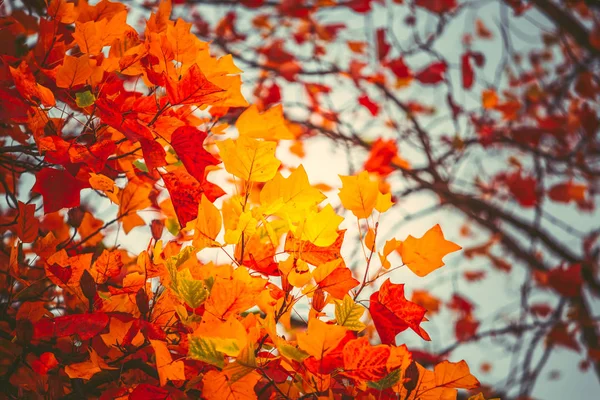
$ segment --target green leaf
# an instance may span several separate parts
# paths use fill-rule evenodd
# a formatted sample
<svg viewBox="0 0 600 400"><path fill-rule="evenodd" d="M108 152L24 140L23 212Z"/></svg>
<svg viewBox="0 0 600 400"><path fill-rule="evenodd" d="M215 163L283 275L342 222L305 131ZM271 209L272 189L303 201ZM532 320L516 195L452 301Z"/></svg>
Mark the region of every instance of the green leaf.
<svg viewBox="0 0 600 400"><path fill-rule="evenodd" d="M235 362L228 365L224 370L230 378L230 382L234 382L242 378L256 369L257 365L254 350L254 344L248 344L239 354Z"/></svg>
<svg viewBox="0 0 600 400"><path fill-rule="evenodd" d="M94 104L95 102L96 98L93 93L91 93L88 89L87 91L76 93L76 99L75 99L77 106L81 107L82 108L90 106Z"/></svg>
<svg viewBox="0 0 600 400"><path fill-rule="evenodd" d="M194 337L189 337L189 356L194 359L202 361L218 367L223 368L225 364L224 361L224 357L222 353L216 350L216 346L214 342L211 341L204 338Z"/></svg>
<svg viewBox="0 0 600 400"><path fill-rule="evenodd" d="M139 160L135 160L133 163L134 166L138 169L143 172L149 172L149 171L145 163Z"/></svg>
<svg viewBox="0 0 600 400"><path fill-rule="evenodd" d="M369 382L366 384L370 387L380 391L391 387L398 383L400 379L400 368L391 372L386 376L380 380L375 382Z"/></svg>
<svg viewBox="0 0 600 400"><path fill-rule="evenodd" d="M286 343L279 343L277 346L278 351L285 357L296 361L301 362L310 355L301 349Z"/></svg>
<svg viewBox="0 0 600 400"><path fill-rule="evenodd" d="M338 325L346 327L351 330L358 331L365 329L365 324L360 321L360 319L364 313L365 308L354 302L350 296L346 295L342 301L336 301L335 310L335 317Z"/></svg>
<svg viewBox="0 0 600 400"><path fill-rule="evenodd" d="M174 236L176 236L180 233L180 228L178 220L175 218L168 218L166 221L166 227L169 232Z"/></svg>
<svg viewBox="0 0 600 400"><path fill-rule="evenodd" d="M182 299L183 299L190 308L197 308L205 301L208 296L208 292L204 286L204 280L194 280L188 268L178 272L177 283L177 291Z"/></svg>

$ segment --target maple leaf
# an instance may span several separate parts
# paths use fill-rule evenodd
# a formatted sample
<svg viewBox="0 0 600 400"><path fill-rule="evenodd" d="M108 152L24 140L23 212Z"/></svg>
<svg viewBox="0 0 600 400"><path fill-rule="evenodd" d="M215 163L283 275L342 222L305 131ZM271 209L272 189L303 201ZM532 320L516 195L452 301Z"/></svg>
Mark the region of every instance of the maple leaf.
<svg viewBox="0 0 600 400"><path fill-rule="evenodd" d="M108 18L104 18L98 21L76 22L73 37L80 49L84 53L97 54L101 52L103 47L112 43L116 39L121 37L127 29L132 29L126 24L127 12L128 11L124 10Z"/></svg>
<svg viewBox="0 0 600 400"><path fill-rule="evenodd" d="M204 387L203 396L208 400L252 400L256 399L254 387L262 377L256 372L252 372L239 379L232 381L224 371L210 371L204 375L203 382Z"/></svg>
<svg viewBox="0 0 600 400"><path fill-rule="evenodd" d="M366 108L370 112L372 116L376 117L379 113L379 105L371 100L366 94L361 96L358 99L358 103Z"/></svg>
<svg viewBox="0 0 600 400"><path fill-rule="evenodd" d="M210 165L218 165L219 161L210 153L204 148L203 144L208 134L193 127L186 126L177 128L173 133L171 139L171 144L173 148L189 173L200 182L204 180L206 167Z"/></svg>
<svg viewBox="0 0 600 400"><path fill-rule="evenodd" d="M219 244L214 241L221 230L222 224L221 214L214 204L208 200L203 194L199 203L197 217L194 226L194 234L193 245L199 250L208 247L219 246Z"/></svg>
<svg viewBox="0 0 600 400"><path fill-rule="evenodd" d="M22 61L17 68L9 67L10 72L14 80L16 88L23 97L35 103L39 102L48 107L53 107L56 103L55 98L52 91L36 82L36 80L27 63Z"/></svg>
<svg viewBox="0 0 600 400"><path fill-rule="evenodd" d="M420 238L415 238L409 235L406 240L400 243L397 249L404 263L412 272L421 277L428 275L431 272L445 265L442 260L445 255L459 250L463 248L456 244L445 239L439 223L430 229Z"/></svg>
<svg viewBox="0 0 600 400"><path fill-rule="evenodd" d="M343 350L344 360L344 375L357 380L376 381L386 376L388 372L387 369L387 361L390 356L390 348L384 345L372 346L366 337L362 337L357 339L350 341L345 345Z"/></svg>
<svg viewBox="0 0 600 400"><path fill-rule="evenodd" d="M389 141L382 138L378 138L373 144L369 154L369 158L365 161L364 168L367 171L377 173L385 177L395 171L394 164L403 169L410 169L410 164L398 155L398 148L395 141L391 139Z"/></svg>
<svg viewBox="0 0 600 400"><path fill-rule="evenodd" d="M39 357L39 358L34 361L31 366L36 373L40 375L47 375L49 371L55 368L59 365L58 361L53 353L49 352L43 352Z"/></svg>
<svg viewBox="0 0 600 400"><path fill-rule="evenodd" d="M318 360L322 359L330 350L334 349L346 334L347 328L335 325L331 325L317 319L311 319L308 323L308 328L306 332L302 332L297 335L298 344L300 348Z"/></svg>
<svg viewBox="0 0 600 400"><path fill-rule="evenodd" d="M317 246L309 241L297 239L292 232L288 232L284 248L285 251L313 265L317 266L327 262L332 261L341 257L341 246L343 242L346 230L338 230L336 239L330 246Z"/></svg>
<svg viewBox="0 0 600 400"><path fill-rule="evenodd" d="M18 203L18 209L19 213L17 219L16 232L20 240L25 243L33 243L38 236L39 225L40 227L39 221L34 217L35 209L35 204L25 204L20 201Z"/></svg>
<svg viewBox="0 0 600 400"><path fill-rule="evenodd" d="M151 206L152 204L149 196L152 189L150 185L132 182L130 181L126 187L121 191L119 193L119 212L118 214L121 219L125 233L129 233L134 227L143 225L144 223L143 219L137 214L137 211L145 209Z"/></svg>
<svg viewBox="0 0 600 400"><path fill-rule="evenodd" d="M371 180L367 171L362 171L358 176L340 176L342 183L342 187L338 193L344 207L352 212L358 218L368 218L376 208L381 213L387 210L391 204L389 195L383 195L379 190L379 186L377 182Z"/></svg>
<svg viewBox="0 0 600 400"><path fill-rule="evenodd" d="M338 225L345 219L336 214L332 206L328 203L323 209L318 212L314 212L308 215L302 227L301 233L301 237L303 240L307 240L317 246L324 247L330 246L335 243L338 237Z"/></svg>
<svg viewBox="0 0 600 400"><path fill-rule="evenodd" d="M451 11L457 7L457 0L416 0L415 5L426 9L430 12L439 14Z"/></svg>
<svg viewBox="0 0 600 400"><path fill-rule="evenodd" d="M245 136L241 136L236 140L228 139L217 143L220 153L227 171L237 177L247 181L266 182L272 179L275 175L281 163L275 156L276 143L268 141L259 141Z"/></svg>
<svg viewBox="0 0 600 400"><path fill-rule="evenodd" d="M367 326L359 320L364 313L365 309L364 307L354 302L350 296L346 294L342 301L336 301L335 306L335 317L338 324L352 330L360 332Z"/></svg>
<svg viewBox="0 0 600 400"><path fill-rule="evenodd" d="M447 64L443 61L438 61L440 62L435 62L426 67L415 75L415 79L416 79L423 84L434 85L444 81L445 77L444 76L447 69Z"/></svg>
<svg viewBox="0 0 600 400"><path fill-rule="evenodd" d="M210 104L210 95L224 90L209 81L201 70L198 64L193 64L179 81L175 82L167 75L165 75L167 94L171 105L194 104Z"/></svg>
<svg viewBox="0 0 600 400"><path fill-rule="evenodd" d="M381 286L379 291L374 293L370 297L370 305L369 310L373 319L376 329L383 344L393 344L398 333L410 328L425 340L430 340L429 335L418 325L423 322L426 309L418 305L407 300L404 296L404 284L393 284L388 278Z"/></svg>
<svg viewBox="0 0 600 400"><path fill-rule="evenodd" d="M343 299L351 289L357 286L360 282L352 277L352 272L342 263L342 259L338 259L321 265L314 270L312 274L319 288L329 293L336 299Z"/></svg>
<svg viewBox="0 0 600 400"><path fill-rule="evenodd" d="M93 348L89 350L90 358L86 361L78 363L70 364L65 367L65 373L72 379L79 378L88 380L92 378L95 374L100 372L103 370L116 369L116 367L110 367L98 354Z"/></svg>
<svg viewBox="0 0 600 400"><path fill-rule="evenodd" d="M87 187L86 183L80 181L64 170L51 168L42 168L36 175L36 182L32 189L33 191L41 194L44 200L44 212L49 213L57 211L63 208L68 208L80 206L80 192L83 188Z"/></svg>
<svg viewBox="0 0 600 400"><path fill-rule="evenodd" d="M98 312L94 313L67 315L54 318L45 318L34 324L34 338L38 339L54 337L63 337L77 334L81 340L87 340L97 335L108 325L110 318L106 313Z"/></svg>
<svg viewBox="0 0 600 400"><path fill-rule="evenodd" d="M437 400L441 398L456 398L457 393L456 388L467 389L472 389L477 388L480 384L478 380L472 375L465 361L454 363L447 361L443 361L435 366L433 371L427 370L420 365L416 364L418 371L418 378L414 385L415 391L411 393L409 398L404 390L399 394L407 399L416 400Z"/></svg>
<svg viewBox="0 0 600 400"><path fill-rule="evenodd" d="M184 369L184 365L183 360L173 361L172 357L166 343L159 340L150 340L150 343L155 353L156 359L156 365L159 377L160 385L164 386L168 380L186 380Z"/></svg>
<svg viewBox="0 0 600 400"><path fill-rule="evenodd" d="M119 275L123 266L120 251L114 251L104 250L100 256L98 257L90 270L90 272L96 283L101 284Z"/></svg>
<svg viewBox="0 0 600 400"><path fill-rule="evenodd" d="M94 71L95 61L90 59L87 55L83 55L77 58L72 56L66 55L63 64L57 69L56 76L56 85L61 88L70 88L84 84L85 84L92 75Z"/></svg>
<svg viewBox="0 0 600 400"><path fill-rule="evenodd" d="M171 200L181 227L185 227L187 223L196 219L199 205L202 195L206 196L206 198L213 202L225 193L220 187L206 180L201 183L184 170L178 169L173 172L161 175L171 196Z"/></svg>
<svg viewBox="0 0 600 400"><path fill-rule="evenodd" d="M277 105L261 113L256 105L250 105L238 118L235 125L240 135L258 139L276 140L281 139L294 139L294 136L288 127L283 113L283 109L281 105Z"/></svg>
<svg viewBox="0 0 600 400"><path fill-rule="evenodd" d="M320 203L326 198L319 190L310 185L307 174L303 166L299 165L286 179L279 172L270 180L265 183L260 193L260 200L267 214L274 214L287 218L293 223L299 222L303 217L307 210Z"/></svg>

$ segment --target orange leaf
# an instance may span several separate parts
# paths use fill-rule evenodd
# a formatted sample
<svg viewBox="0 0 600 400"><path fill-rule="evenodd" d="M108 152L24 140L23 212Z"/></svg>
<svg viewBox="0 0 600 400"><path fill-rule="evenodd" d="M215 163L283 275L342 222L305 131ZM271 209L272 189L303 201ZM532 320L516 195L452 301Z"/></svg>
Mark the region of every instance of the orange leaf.
<svg viewBox="0 0 600 400"><path fill-rule="evenodd" d="M442 260L445 255L459 250L462 248L453 242L445 240L443 233L439 225L435 225L420 238L415 238L409 235L408 238L397 248L400 254L404 263L412 271L418 276L423 277L435 270L445 265Z"/></svg>
<svg viewBox="0 0 600 400"><path fill-rule="evenodd" d="M254 390L254 387L261 378L261 375L254 371L236 380L232 380L225 372L212 370L205 374L203 380L203 387L202 396L208 400L254 400L257 398Z"/></svg>
<svg viewBox="0 0 600 400"><path fill-rule="evenodd" d="M150 343L156 354L156 365L159 375L160 385L164 386L168 380L185 380L184 364L182 360L174 361L173 360L166 343L160 340L150 340Z"/></svg>
<svg viewBox="0 0 600 400"><path fill-rule="evenodd" d="M88 78L90 78L93 72L93 66L95 66L95 61L89 59L88 55L83 55L78 58L67 55L66 54L63 65L57 68L56 79L56 85L61 88L69 88L80 85L85 84Z"/></svg>

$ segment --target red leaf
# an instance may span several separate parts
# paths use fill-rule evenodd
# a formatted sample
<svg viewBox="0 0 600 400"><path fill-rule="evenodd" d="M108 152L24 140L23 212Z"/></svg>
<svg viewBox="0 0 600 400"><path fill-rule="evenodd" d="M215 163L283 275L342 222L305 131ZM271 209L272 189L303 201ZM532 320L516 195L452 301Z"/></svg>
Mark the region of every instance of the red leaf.
<svg viewBox="0 0 600 400"><path fill-rule="evenodd" d="M398 79L406 79L412 77L412 72L408 66L404 62L403 58L400 57L392 60L386 63L386 65Z"/></svg>
<svg viewBox="0 0 600 400"><path fill-rule="evenodd" d="M392 284L389 279L384 282L379 291L372 294L370 298L370 305L369 310L373 319L376 329L383 344L395 344L395 336L409 327L425 340L430 340L429 336L420 326L426 312L426 309L406 299L404 295L404 284Z"/></svg>
<svg viewBox="0 0 600 400"><path fill-rule="evenodd" d="M321 289L331 294L335 299L343 299L349 290L357 286L360 282L354 278L353 278L351 270L345 267L340 267L335 269L321 281L317 284Z"/></svg>
<svg viewBox="0 0 600 400"><path fill-rule="evenodd" d="M72 274L72 270L71 266L68 266L64 267L56 263L53 264L48 266L48 270L64 283L67 284L68 282L71 278Z"/></svg>
<svg viewBox="0 0 600 400"><path fill-rule="evenodd" d="M361 337L347 343L343 350L344 360L344 375L348 376L357 380L368 381L378 381L387 375L387 362L390 355L390 348L387 346L372 346L366 337Z"/></svg>
<svg viewBox="0 0 600 400"><path fill-rule="evenodd" d="M433 13L437 13L439 14L451 11L458 6L456 0L416 0L415 5L426 9Z"/></svg>
<svg viewBox="0 0 600 400"><path fill-rule="evenodd" d="M533 177L523 177L520 171L506 176L506 183L511 193L522 207L534 207L538 201L536 190L537 180Z"/></svg>
<svg viewBox="0 0 600 400"><path fill-rule="evenodd" d="M49 213L57 211L63 208L68 208L75 207L80 205L80 190L88 186L76 179L66 171L52 168L42 168L36 175L36 182L32 189L33 191L41 194L44 201L44 212Z"/></svg>
<svg viewBox="0 0 600 400"><path fill-rule="evenodd" d="M455 293L452 297L450 302L448 303L448 307L453 310L463 313L465 315L469 315L473 313L474 307L472 303L468 300L460 295Z"/></svg>
<svg viewBox="0 0 600 400"><path fill-rule="evenodd" d="M304 364L308 370L315 374L327 375L331 374L334 370L338 369L340 365L343 365L344 352L343 351L346 344L357 337L354 331L348 331L335 348L326 353L321 360L317 360L315 357L311 356L304 360Z"/></svg>
<svg viewBox="0 0 600 400"><path fill-rule="evenodd" d="M381 60L385 58L388 54L391 48L390 44L386 41L385 34L385 29L383 28L379 28L376 32L377 49L378 59Z"/></svg>
<svg viewBox="0 0 600 400"><path fill-rule="evenodd" d="M377 173L385 177L395 171L394 164L404 168L410 168L407 162L398 156L398 148L395 141L391 139L386 140L382 138L378 138L372 145L368 158L363 166L364 170Z"/></svg>
<svg viewBox="0 0 600 400"><path fill-rule="evenodd" d="M474 72L473 68L471 64L471 56L469 52L463 54L461 58L462 85L464 89L469 89L473 86L474 80Z"/></svg>
<svg viewBox="0 0 600 400"><path fill-rule="evenodd" d="M34 360L31 365L32 369L37 373L35 374L43 375L47 375L48 371L49 371L58 366L58 362L54 354L49 352L45 352L40 355L38 359Z"/></svg>
<svg viewBox="0 0 600 400"><path fill-rule="evenodd" d="M102 332L109 322L110 318L106 313L98 312L94 313L79 314L57 317L53 319L47 318L42 319L34 325L34 338L39 339L53 337L63 337L78 334L81 340L87 340L97 335Z"/></svg>
<svg viewBox="0 0 600 400"><path fill-rule="evenodd" d="M193 220L197 217L199 201L203 193L212 202L225 193L220 187L210 182L205 180L201 183L181 168L173 172L162 175L162 177L168 190L181 227L185 227L188 222Z"/></svg>
<svg viewBox="0 0 600 400"><path fill-rule="evenodd" d="M566 297L576 297L580 295L583 281L581 273L581 264L574 264L569 266L563 266L552 269L547 273L548 279L548 284L557 292Z"/></svg>
<svg viewBox="0 0 600 400"><path fill-rule="evenodd" d="M416 74L415 78L423 84L429 84L434 85L439 83L443 81L445 73L447 69L447 64L443 61L439 61L431 64Z"/></svg>
<svg viewBox="0 0 600 400"><path fill-rule="evenodd" d="M140 142L144 158L147 167L150 172L159 167L167 165L166 158L166 153L163 147L157 141L153 140L148 140L144 138L140 138Z"/></svg>
<svg viewBox="0 0 600 400"><path fill-rule="evenodd" d="M166 389L156 386L148 384L144 383L137 385L135 389L130 393L128 399L131 400L165 400L170 398L169 393Z"/></svg>
<svg viewBox="0 0 600 400"><path fill-rule="evenodd" d="M580 347L577 341L574 336L574 332L568 332L567 327L564 323L557 323L551 330L547 337L547 342L550 344L560 346L572 350L576 352L580 352Z"/></svg>
<svg viewBox="0 0 600 400"><path fill-rule="evenodd" d="M373 116L377 116L379 112L379 105L375 103L365 94L365 95L360 96L358 99L358 103L360 104L369 110L369 111Z"/></svg>
<svg viewBox="0 0 600 400"><path fill-rule="evenodd" d="M178 128L172 133L171 144L173 148L189 173L200 182L204 180L204 176L205 168L210 165L216 165L220 163L213 155L204 148L203 144L208 134L193 127L185 126Z"/></svg>
<svg viewBox="0 0 600 400"><path fill-rule="evenodd" d="M179 82L174 82L165 74L167 94L171 105L192 104L207 104L211 94L221 92L224 90L210 82L202 72L197 64L193 64Z"/></svg>
<svg viewBox="0 0 600 400"><path fill-rule="evenodd" d="M455 335L458 341L466 341L475 335L480 324L479 322L475 320L469 315L458 320L455 325Z"/></svg>

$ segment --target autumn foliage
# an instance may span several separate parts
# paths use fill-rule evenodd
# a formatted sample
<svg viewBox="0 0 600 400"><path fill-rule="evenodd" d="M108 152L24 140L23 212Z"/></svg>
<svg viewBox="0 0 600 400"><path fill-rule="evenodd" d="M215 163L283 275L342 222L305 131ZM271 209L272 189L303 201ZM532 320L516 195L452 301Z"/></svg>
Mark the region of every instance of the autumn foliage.
<svg viewBox="0 0 600 400"><path fill-rule="evenodd" d="M421 238L388 241L376 267L378 219L392 206L391 193L382 193L368 172L341 177L341 204L368 227L363 246L368 255L363 277L347 267L340 253L346 231L338 229L343 219L300 166L284 177L275 154L279 142L295 138L294 130L284 118L281 105L262 110L248 104L240 92L241 72L230 56L212 57L209 45L190 32L191 24L181 19L170 20L171 2L161 3L140 32L128 25L125 5L103 1L95 5L52 0L39 18L20 12L3 18L3 40L36 36L33 48L14 47L3 54L0 92L4 146L18 147L21 154L1 170L7 209L2 220L7 236L1 280L3 301L2 337L4 397L20 397L131 399L172 398L241 399L316 396L371 398L379 396L415 399L456 397L456 388L472 389L480 385L465 363L439 362L432 371L421 366L395 336L409 328L427 341L425 308L404 298L404 285L378 279L394 270L386 257L395 250L413 272L421 277L444 265L442 257L461 248L445 239L438 225ZM145 226L152 235L146 250L134 255L110 240L106 233L113 225L128 235ZM237 136L225 132L219 109L247 106L236 121ZM290 322L296 306L303 300L310 304L306 329L294 329ZM224 169L234 180L228 192L211 180L214 171ZM23 189L32 171L34 181L29 194ZM200 261L198 256L213 248L209 261ZM115 204L102 214L96 204ZM166 225L173 239L161 240ZM367 287L376 288L368 298L364 293ZM148 210L153 217L150 223L143 217ZM424 71L421 80L437 73ZM35 166L28 156L40 158Z"/></svg>
<svg viewBox="0 0 600 400"><path fill-rule="evenodd" d="M551 350L560 348L583 354L579 369L600 371L600 346L588 293L599 294L597 230L579 235L581 254L570 249L540 222L546 218L569 233L577 232L547 212L547 207L562 206L592 213L597 186L598 118L593 110L600 88L594 73L600 52L600 31L594 8L579 0L574 10L591 21L589 33L553 1L499 1L516 19L535 6L572 38L560 48L569 55L550 74L544 66L553 56L532 52L528 65L511 70L507 54L499 63L505 81L481 84L489 58L464 36L462 52L450 60L433 47L449 21L473 5L458 0L216 1L210 7L232 6L222 18L208 22L196 10L181 16L204 1L161 1L154 4L59 0L27 1L0 7L0 233L0 399L35 398L64 399L377 399L428 400L466 398L478 400L513 389L481 387L466 362L451 353L462 345L508 334L520 342L533 331L532 351L517 349L515 360L524 377L511 380L521 399L528 398ZM465 283L482 282L491 270L509 277L517 266L526 271L519 314L498 329L481 330L475 300L455 289L447 301L398 277L448 279L443 266L460 252L466 260L485 259L490 269L459 270ZM410 10L403 22L417 30L416 16L423 13L437 21L433 34L413 37L415 47L402 48L390 27L372 27L372 44L355 38L340 40L345 24L318 22L317 13L333 10L367 16L386 6ZM435 195L435 208L451 207L466 217L460 228L440 221L410 235L395 235L403 199L425 190ZM310 139L324 137L363 159L332 187L289 158L310 159ZM433 134L438 106L398 93L411 87L449 90L441 97L452 134ZM454 170L474 147L486 160L506 147L513 151L489 177L478 167L465 178ZM444 306L451 314L452 345L431 347L430 321ZM491 41L496 34L479 18L474 24L476 40ZM357 114L377 128L377 135L356 131ZM528 303L533 289L552 294L554 302ZM341 94L332 77L355 91L350 108ZM250 15L250 29L243 33L235 7ZM532 354L538 345L544 345L544 355L535 367ZM303 92L303 99L287 101L286 90ZM458 100L474 93L478 109ZM327 59L341 47L349 56ZM548 80L568 81L566 87L544 83ZM557 38L547 35L543 43L556 46ZM484 374L492 369L488 363L476 366ZM409 58L416 53L427 56L418 63ZM506 211L503 202L510 202L517 212ZM521 216L535 212L532 223Z"/></svg>

